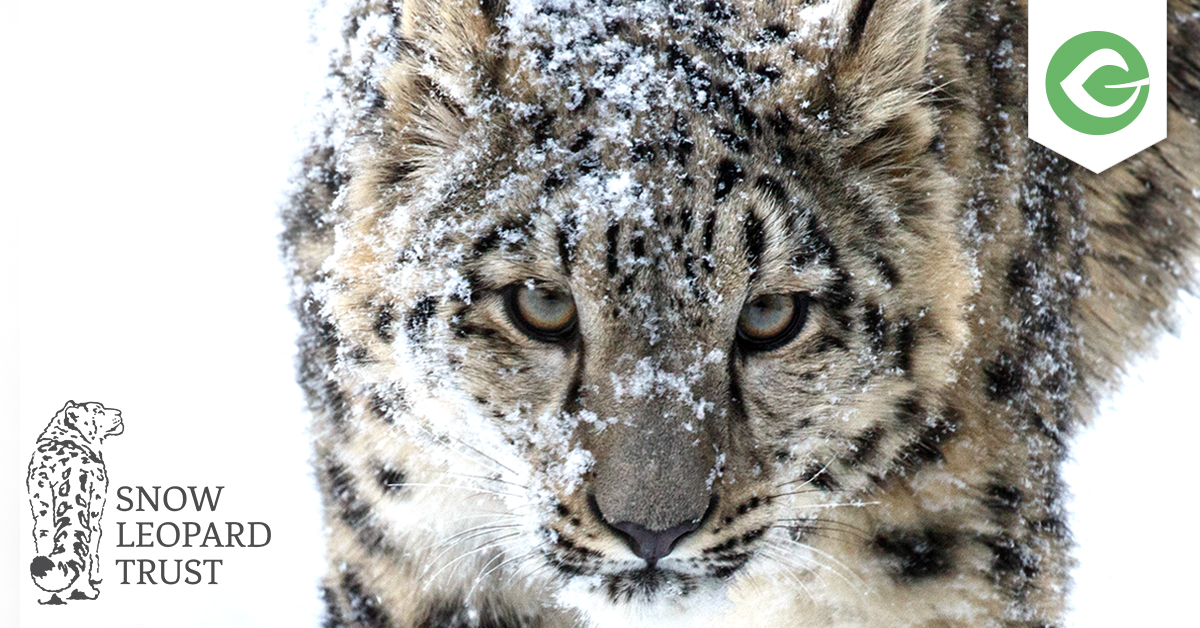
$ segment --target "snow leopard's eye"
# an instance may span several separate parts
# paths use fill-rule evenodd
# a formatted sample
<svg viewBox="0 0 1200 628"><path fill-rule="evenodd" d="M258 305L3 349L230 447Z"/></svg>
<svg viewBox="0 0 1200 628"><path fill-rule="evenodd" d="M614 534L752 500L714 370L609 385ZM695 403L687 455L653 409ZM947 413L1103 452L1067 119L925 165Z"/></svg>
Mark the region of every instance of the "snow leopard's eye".
<svg viewBox="0 0 1200 628"><path fill-rule="evenodd" d="M790 294L769 294L758 296L746 303L739 317L737 332L738 340L743 349L750 351L769 351L783 346L795 338L803 327L807 317L809 297L807 293L794 293Z"/></svg>
<svg viewBox="0 0 1200 628"><path fill-rule="evenodd" d="M509 317L518 329L535 340L551 343L561 343L571 339L575 334L577 323L577 315L574 301L570 293L550 287L541 286L527 282L511 285L506 289L505 300Z"/></svg>

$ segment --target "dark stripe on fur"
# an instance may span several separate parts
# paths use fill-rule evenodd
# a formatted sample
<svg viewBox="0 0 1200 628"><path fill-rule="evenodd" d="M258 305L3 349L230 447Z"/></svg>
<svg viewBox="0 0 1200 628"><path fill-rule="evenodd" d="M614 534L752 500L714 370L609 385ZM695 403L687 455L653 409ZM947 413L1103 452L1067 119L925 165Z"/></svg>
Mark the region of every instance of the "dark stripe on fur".
<svg viewBox="0 0 1200 628"><path fill-rule="evenodd" d="M935 528L922 530L895 530L878 533L873 540L872 547L884 561L887 571L893 578L902 583L912 583L916 581L949 575L954 570L953 555L956 539L952 532Z"/></svg>

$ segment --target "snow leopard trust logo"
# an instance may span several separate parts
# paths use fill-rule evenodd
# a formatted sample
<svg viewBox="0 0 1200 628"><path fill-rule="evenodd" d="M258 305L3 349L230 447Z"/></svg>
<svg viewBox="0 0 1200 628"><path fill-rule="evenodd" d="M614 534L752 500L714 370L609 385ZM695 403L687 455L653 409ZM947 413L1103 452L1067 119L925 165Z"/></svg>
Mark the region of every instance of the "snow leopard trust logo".
<svg viewBox="0 0 1200 628"><path fill-rule="evenodd" d="M1165 23L1166 0L1031 0L1029 7L1029 137L1097 173L1166 138L1166 36Z"/></svg>
<svg viewBox="0 0 1200 628"><path fill-rule="evenodd" d="M100 447L107 438L124 433L121 411L95 402L78 404L69 400L54 416L39 437L29 465L26 481L33 518L33 537L36 555L28 566L34 583L46 594L39 599L40 604L62 605L68 600L94 600L100 595L97 587L101 582L98 552L101 530L100 523L108 487L108 476Z"/></svg>

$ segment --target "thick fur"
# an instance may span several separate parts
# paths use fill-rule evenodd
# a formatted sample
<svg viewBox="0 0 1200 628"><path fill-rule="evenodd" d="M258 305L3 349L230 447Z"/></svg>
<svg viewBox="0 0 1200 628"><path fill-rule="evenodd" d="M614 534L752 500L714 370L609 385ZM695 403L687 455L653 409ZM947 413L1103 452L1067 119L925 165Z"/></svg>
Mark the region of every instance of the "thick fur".
<svg viewBox="0 0 1200 628"><path fill-rule="evenodd" d="M100 524L109 479L98 447L105 439L124 432L120 411L92 402L80 404L69 401L55 416L40 436L28 470L27 485L34 522L33 535L37 554L30 566L31 576L38 587L51 594L39 602L46 604L62 604L64 599L95 599L98 595L95 585L100 583L98 550L101 532Z"/></svg>
<svg viewBox="0 0 1200 628"><path fill-rule="evenodd" d="M498 626L1043 627L1061 625L1072 560L1059 469L1071 439L1129 362L1169 325L1176 294L1195 287L1200 221L1200 2L1169 2L1169 139L1096 176L1026 139L1025 5L1016 1L658 2L412 0L352 3L334 62L335 89L285 217L284 250L294 269L295 307L301 322L299 377L315 417L316 457L329 529L328 626ZM522 335L505 313L504 289L530 280L569 292L579 309L580 339L562 347ZM747 354L732 341L739 310L755 294L811 294L809 319L794 342L770 352ZM701 526L651 569L605 521L637 520L656 530L695 516Z"/></svg>

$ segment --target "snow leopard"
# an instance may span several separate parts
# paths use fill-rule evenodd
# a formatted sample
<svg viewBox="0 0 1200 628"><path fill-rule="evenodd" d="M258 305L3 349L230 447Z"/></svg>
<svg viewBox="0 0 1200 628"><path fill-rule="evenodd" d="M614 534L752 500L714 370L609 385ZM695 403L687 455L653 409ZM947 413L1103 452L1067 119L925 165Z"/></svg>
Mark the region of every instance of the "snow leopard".
<svg viewBox="0 0 1200 628"><path fill-rule="evenodd" d="M76 403L69 400L55 415L39 437L28 468L26 481L34 524L32 532L36 554L30 565L30 573L36 585L48 594L39 600L40 604L62 605L66 600L95 600L99 594L95 586L101 583L98 552L101 534L100 520L103 514L109 476L99 447L105 440L125 432L120 411L95 402Z"/></svg>
<svg viewBox="0 0 1200 628"><path fill-rule="evenodd" d="M1196 288L1200 230L1200 1L1169 0L1167 85L1168 138L1102 173L1092 173L1027 138L1027 5L1025 0L347 0L323 9L342 12L319 121L284 212L283 241L299 322L298 379L313 414L314 466L324 503L328 564L320 589L329 628L772 627L1062 627L1073 564L1061 468L1074 436L1121 380L1125 366L1173 324L1179 294Z"/></svg>

